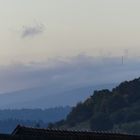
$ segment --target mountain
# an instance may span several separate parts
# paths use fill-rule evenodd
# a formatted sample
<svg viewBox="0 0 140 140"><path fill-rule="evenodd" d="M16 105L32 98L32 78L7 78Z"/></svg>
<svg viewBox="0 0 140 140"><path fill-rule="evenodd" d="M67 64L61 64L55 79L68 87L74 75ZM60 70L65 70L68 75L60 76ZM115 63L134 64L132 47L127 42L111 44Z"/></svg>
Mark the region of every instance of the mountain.
<svg viewBox="0 0 140 140"><path fill-rule="evenodd" d="M129 133L133 133L140 134L140 78L131 81L127 81L123 82L118 86L117 87L110 90L106 89L102 90L94 91L94 94L88 98L83 102L78 103L77 106L73 107L72 111L69 113L66 119L58 122L54 124L50 124L49 127L54 127L72 129L85 129L101 131L116 131Z"/></svg>
<svg viewBox="0 0 140 140"><path fill-rule="evenodd" d="M25 120L34 121L38 121L40 120L46 123L51 122L55 122L60 120L66 118L66 117L71 110L71 107L67 106L65 107L60 107L44 109L45 110L39 109L22 109L18 110L16 109L12 110L8 109L4 110L0 110L0 121L12 119L10 120L23 120L27 121Z"/></svg>
<svg viewBox="0 0 140 140"><path fill-rule="evenodd" d="M41 110L43 109L29 109L11 110L8 109L4 110L0 110L0 133L11 133L16 126L20 124L21 125L23 125L33 127L39 127L45 128L47 127L49 122L55 122L60 120L66 118L67 114L71 111L71 107L67 107L62 107L52 108Z"/></svg>
<svg viewBox="0 0 140 140"><path fill-rule="evenodd" d="M0 109L16 109L29 108L34 109L38 108L42 108L42 109L55 107L60 106L68 106L66 105L72 106L76 105L77 102L85 100L86 98L92 94L93 89L100 89L101 87L112 88L114 84L104 84L106 85L89 86L76 88L72 88L70 87L66 89L64 88L55 87L55 85L52 89L52 87L40 87L22 90L9 93L1 94L0 95Z"/></svg>

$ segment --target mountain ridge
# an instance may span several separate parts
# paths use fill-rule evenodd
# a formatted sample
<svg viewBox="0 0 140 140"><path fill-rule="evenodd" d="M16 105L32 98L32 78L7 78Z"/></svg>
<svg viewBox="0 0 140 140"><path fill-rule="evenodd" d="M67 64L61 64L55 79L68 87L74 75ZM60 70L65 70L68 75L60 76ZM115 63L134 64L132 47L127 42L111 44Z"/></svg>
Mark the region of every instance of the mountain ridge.
<svg viewBox="0 0 140 140"><path fill-rule="evenodd" d="M87 129L97 131L116 131L130 133L135 133L140 134L140 78L139 78L129 81L125 81L120 84L116 87L111 90L106 89L94 91L93 95L88 98L83 102L78 103L72 110L68 115L66 119L53 124L50 124L49 127L54 127L68 129Z"/></svg>

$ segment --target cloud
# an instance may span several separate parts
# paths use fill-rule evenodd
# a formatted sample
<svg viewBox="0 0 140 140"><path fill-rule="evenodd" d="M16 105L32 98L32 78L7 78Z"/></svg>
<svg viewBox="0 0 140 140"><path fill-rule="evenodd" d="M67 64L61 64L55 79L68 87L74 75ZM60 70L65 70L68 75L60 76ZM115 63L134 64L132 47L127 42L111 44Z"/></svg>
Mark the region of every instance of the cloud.
<svg viewBox="0 0 140 140"><path fill-rule="evenodd" d="M66 59L59 59L47 62L48 63L33 63L26 65L20 64L20 66L18 65L6 68L0 69L0 89L4 91L5 89L10 91L11 90L16 90L26 88L36 87L43 86L50 88L58 88L71 89L80 87L101 85L115 83L120 83L121 81L128 80L135 78L140 76L140 68L139 61L134 60L132 59L124 60L124 64L122 66L121 59L121 58L114 57L108 58L95 58L82 55L75 57L66 60Z"/></svg>
<svg viewBox="0 0 140 140"><path fill-rule="evenodd" d="M42 34L45 30L45 26L42 24L36 24L32 26L23 26L22 32L21 35L22 38L28 37L32 37Z"/></svg>

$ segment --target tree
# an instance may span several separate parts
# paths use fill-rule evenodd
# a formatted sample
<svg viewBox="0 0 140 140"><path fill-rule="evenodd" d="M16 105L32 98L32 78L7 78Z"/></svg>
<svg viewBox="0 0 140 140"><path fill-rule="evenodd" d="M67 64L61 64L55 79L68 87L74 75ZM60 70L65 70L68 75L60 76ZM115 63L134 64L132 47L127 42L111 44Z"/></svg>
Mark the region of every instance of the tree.
<svg viewBox="0 0 140 140"><path fill-rule="evenodd" d="M107 114L103 113L97 113L97 115L94 115L90 121L90 128L95 131L95 130L99 131L103 131L112 129L113 128L113 124L109 118L109 116Z"/></svg>

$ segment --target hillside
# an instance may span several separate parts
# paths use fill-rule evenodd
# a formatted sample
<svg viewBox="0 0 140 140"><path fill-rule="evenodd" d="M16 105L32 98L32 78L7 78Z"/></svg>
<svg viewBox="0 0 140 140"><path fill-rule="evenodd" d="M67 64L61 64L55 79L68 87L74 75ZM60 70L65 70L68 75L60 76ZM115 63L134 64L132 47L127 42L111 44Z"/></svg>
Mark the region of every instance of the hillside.
<svg viewBox="0 0 140 140"><path fill-rule="evenodd" d="M98 91L94 91L94 94L87 99L82 103L78 103L76 107L75 106L67 117L66 120L63 120L54 124L50 124L49 127L65 128L74 129L86 129L95 130L102 131L100 130L106 131L110 130L123 132L134 133L140 134L140 78L130 81L126 81L122 83L118 86L110 91L106 89Z"/></svg>
<svg viewBox="0 0 140 140"><path fill-rule="evenodd" d="M12 110L8 109L4 110L0 110L0 121L11 119L13 120L17 119L18 120L23 120L36 121L40 120L46 123L51 122L55 122L60 120L66 118L67 114L71 111L71 107L67 106L65 107L60 107L44 109L45 110L41 109L20 109Z"/></svg>
<svg viewBox="0 0 140 140"><path fill-rule="evenodd" d="M49 122L55 122L60 120L66 118L67 114L71 111L71 107L67 106L68 107L60 107L45 109L44 110L40 109L28 109L12 110L8 109L4 110L0 110L0 133L9 133L13 131L13 130L18 124L28 126L34 127L39 126L45 128L46 128Z"/></svg>

